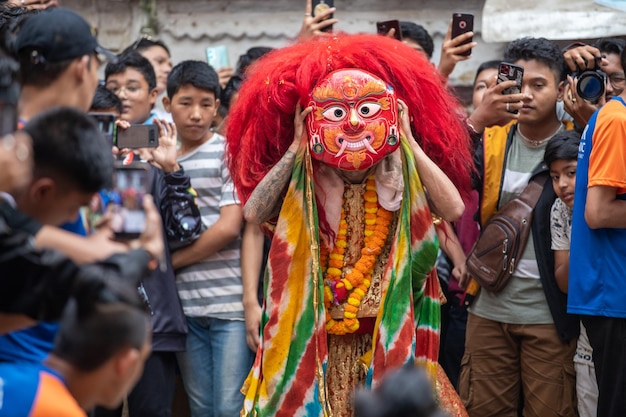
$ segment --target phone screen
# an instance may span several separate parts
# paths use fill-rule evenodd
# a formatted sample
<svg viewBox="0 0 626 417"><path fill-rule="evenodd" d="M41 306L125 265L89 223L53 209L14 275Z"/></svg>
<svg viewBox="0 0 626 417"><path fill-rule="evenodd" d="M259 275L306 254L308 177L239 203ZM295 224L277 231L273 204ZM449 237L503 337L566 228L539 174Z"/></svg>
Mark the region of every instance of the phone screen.
<svg viewBox="0 0 626 417"><path fill-rule="evenodd" d="M517 94L521 93L522 89L523 73L524 72L523 67L506 62L502 62L499 66L497 82L498 84L505 81L512 80L516 82L516 85L512 87L509 87L503 90L502 94ZM517 114L519 110L510 110L509 113Z"/></svg>
<svg viewBox="0 0 626 417"><path fill-rule="evenodd" d="M330 8L334 7L334 0L312 0L312 16L314 17L327 10ZM332 32L332 28L333 24L325 27L321 30L325 32ZM324 20L333 18L333 14L331 14Z"/></svg>
<svg viewBox="0 0 626 417"><path fill-rule="evenodd" d="M106 208L106 212L110 219L110 226L117 238L124 239L132 239L136 238L144 231L146 223L146 216L143 207L143 201L145 196L148 192L149 174L149 169L148 164L140 162L135 162L127 166L117 165L114 171L113 188L101 194L103 202Z"/></svg>
<svg viewBox="0 0 626 417"><path fill-rule="evenodd" d="M221 69L219 68L229 67L229 61L227 47L224 45L218 45L216 46L207 48L206 52L208 64L216 70Z"/></svg>
<svg viewBox="0 0 626 417"><path fill-rule="evenodd" d="M452 24L452 30L451 35L452 39L453 39L460 35L473 30L474 15L466 13L453 13ZM471 55L471 49L459 55L467 56ZM473 38L471 38L461 44L464 45L473 41Z"/></svg>
<svg viewBox="0 0 626 417"><path fill-rule="evenodd" d="M382 21L376 22L377 29L377 33L383 35L387 35L392 28L395 29L394 38L401 41L402 39L402 34L399 21L397 20L391 20L389 21Z"/></svg>
<svg viewBox="0 0 626 417"><path fill-rule="evenodd" d="M499 66L497 83L499 83L510 80L516 81L516 85L514 87L510 87L503 90L503 94L517 94L521 93L523 76L523 67L506 62L502 62Z"/></svg>

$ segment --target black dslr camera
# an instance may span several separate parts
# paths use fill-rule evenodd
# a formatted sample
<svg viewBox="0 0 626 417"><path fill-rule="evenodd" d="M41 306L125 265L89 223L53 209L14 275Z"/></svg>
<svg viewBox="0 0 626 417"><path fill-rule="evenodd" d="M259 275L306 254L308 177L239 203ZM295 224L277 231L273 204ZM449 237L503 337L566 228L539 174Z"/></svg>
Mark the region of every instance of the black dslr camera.
<svg viewBox="0 0 626 417"><path fill-rule="evenodd" d="M607 77L605 73L598 69L602 57L595 57L595 69L586 70L581 72L576 71L571 74L573 78L577 78L577 85L576 89L577 93L580 97L593 103L596 103L605 93L605 88Z"/></svg>

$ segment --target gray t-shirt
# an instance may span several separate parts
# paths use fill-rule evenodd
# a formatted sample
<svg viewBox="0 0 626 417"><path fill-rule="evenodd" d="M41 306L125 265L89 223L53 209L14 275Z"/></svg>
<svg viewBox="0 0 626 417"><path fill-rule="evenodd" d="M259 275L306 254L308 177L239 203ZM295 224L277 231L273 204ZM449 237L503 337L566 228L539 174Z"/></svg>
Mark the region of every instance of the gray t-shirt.
<svg viewBox="0 0 626 417"><path fill-rule="evenodd" d="M502 291L496 294L482 289L469 311L478 316L495 321L513 324L551 324L553 320L545 296L540 278L531 231L521 259L518 263L510 281ZM529 182L532 170L543 160L545 145L535 148L525 146L517 131L510 147L506 165L498 209L521 193Z"/></svg>

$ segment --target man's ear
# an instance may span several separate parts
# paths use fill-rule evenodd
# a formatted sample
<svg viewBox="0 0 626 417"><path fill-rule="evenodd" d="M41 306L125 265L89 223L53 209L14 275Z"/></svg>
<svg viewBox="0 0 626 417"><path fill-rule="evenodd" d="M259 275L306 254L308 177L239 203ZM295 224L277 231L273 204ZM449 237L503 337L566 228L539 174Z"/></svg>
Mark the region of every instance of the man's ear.
<svg viewBox="0 0 626 417"><path fill-rule="evenodd" d="M219 110L221 102L220 99L216 99L215 102L215 106L214 117L216 116Z"/></svg>
<svg viewBox="0 0 626 417"><path fill-rule="evenodd" d="M557 102L563 101L564 97L566 81L562 81L558 84L557 91Z"/></svg>
<svg viewBox="0 0 626 417"><path fill-rule="evenodd" d="M151 90L149 94L149 101L152 107L153 106L154 106L158 97L159 93L157 89L156 88L152 90Z"/></svg>
<svg viewBox="0 0 626 417"><path fill-rule="evenodd" d="M114 360L114 367L115 373L118 378L126 378L129 373L133 370L137 363L140 359L140 354L139 350L132 348L124 348L116 353Z"/></svg>
<svg viewBox="0 0 626 417"><path fill-rule="evenodd" d="M48 177L42 177L34 180L29 188L28 193L29 200L34 204L44 206L48 204L50 200L55 194L57 186L54 180Z"/></svg>
<svg viewBox="0 0 626 417"><path fill-rule="evenodd" d="M86 77L88 72L89 72L90 58L87 54L81 57L76 59L72 65L74 70L74 74L76 78L79 82L83 82ZM93 63L90 64L93 65Z"/></svg>
<svg viewBox="0 0 626 417"><path fill-rule="evenodd" d="M168 96L167 95L162 98L163 108L169 113L171 113L171 102Z"/></svg>

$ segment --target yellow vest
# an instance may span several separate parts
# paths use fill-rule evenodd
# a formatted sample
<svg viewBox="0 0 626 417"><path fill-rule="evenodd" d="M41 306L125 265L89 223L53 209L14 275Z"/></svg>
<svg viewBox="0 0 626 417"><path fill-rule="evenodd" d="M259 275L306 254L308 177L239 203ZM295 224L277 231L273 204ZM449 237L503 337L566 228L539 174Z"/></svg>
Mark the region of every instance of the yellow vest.
<svg viewBox="0 0 626 417"><path fill-rule="evenodd" d="M499 199L504 165L506 157L507 141L512 127L518 122L512 121L503 126L493 126L485 129L482 142L483 150L483 183L482 196L480 208L480 223L483 227L489 219L496 213ZM570 130L574 128L573 122L566 120L562 122L566 130Z"/></svg>

